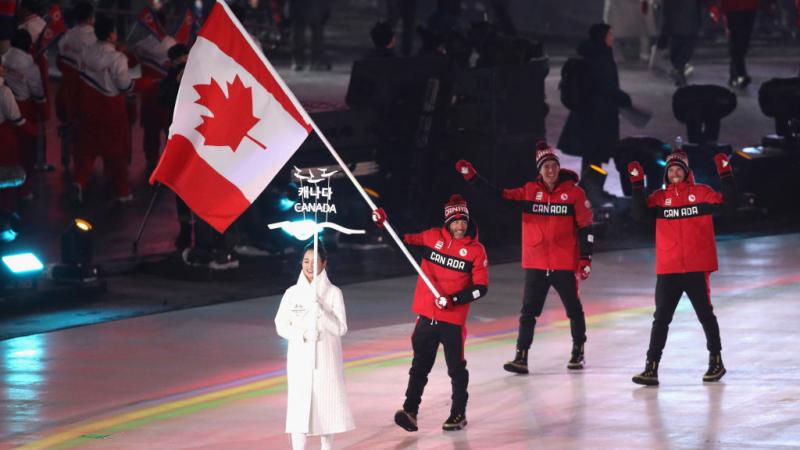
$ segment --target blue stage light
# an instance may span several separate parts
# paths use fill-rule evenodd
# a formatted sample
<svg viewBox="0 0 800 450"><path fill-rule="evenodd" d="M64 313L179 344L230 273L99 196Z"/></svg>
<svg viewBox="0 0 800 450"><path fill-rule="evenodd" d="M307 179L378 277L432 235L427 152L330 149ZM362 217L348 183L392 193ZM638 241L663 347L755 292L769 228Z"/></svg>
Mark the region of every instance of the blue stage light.
<svg viewBox="0 0 800 450"><path fill-rule="evenodd" d="M17 232L15 230L11 229L3 229L0 233L0 241L7 242L11 242L15 240L17 236Z"/></svg>
<svg viewBox="0 0 800 450"><path fill-rule="evenodd" d="M658 162L656 163L662 167L666 167L666 161L663 159L659 159L655 162Z"/></svg>
<svg viewBox="0 0 800 450"><path fill-rule="evenodd" d="M281 212L285 212L289 210L294 206L296 202L295 201L285 197L279 199L279 209Z"/></svg>
<svg viewBox="0 0 800 450"><path fill-rule="evenodd" d="M759 146L755 146L757 147L744 147L741 151L747 154L755 155L759 155L763 153L763 147Z"/></svg>
<svg viewBox="0 0 800 450"><path fill-rule="evenodd" d="M0 211L0 241L8 243L13 241L17 238L20 219L18 215L14 212Z"/></svg>
<svg viewBox="0 0 800 450"><path fill-rule="evenodd" d="M32 253L28 252L19 254L3 256L1 259L5 266L14 274L30 274L34 272L41 271L45 268L42 262Z"/></svg>

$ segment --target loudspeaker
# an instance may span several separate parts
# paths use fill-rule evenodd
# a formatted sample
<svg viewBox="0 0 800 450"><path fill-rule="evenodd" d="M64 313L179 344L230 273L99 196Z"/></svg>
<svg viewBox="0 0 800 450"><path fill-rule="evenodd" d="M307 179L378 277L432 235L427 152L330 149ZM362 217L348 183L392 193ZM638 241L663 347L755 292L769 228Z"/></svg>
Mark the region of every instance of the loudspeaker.
<svg viewBox="0 0 800 450"><path fill-rule="evenodd" d="M720 121L734 110L737 105L736 95L724 87L715 85L690 85L679 88L673 95L672 106L675 118L687 126L687 135L689 142L701 144L716 141L719 137Z"/></svg>
<svg viewBox="0 0 800 450"><path fill-rule="evenodd" d="M731 162L738 191L745 194L751 193L756 195L756 203L771 210L800 210L800 156L800 152L792 151L776 147L748 147L732 153Z"/></svg>
<svg viewBox="0 0 800 450"><path fill-rule="evenodd" d="M494 136L499 142L519 142L540 139L545 135L545 118L550 109L545 102L544 80L549 70L548 60L542 59L531 61L525 64L486 68L458 70L453 88L453 103L449 128L451 132L469 131Z"/></svg>
<svg viewBox="0 0 800 450"><path fill-rule="evenodd" d="M369 59L354 62L345 100L347 105L351 108L366 108L383 112L389 112L398 110L419 112L423 109L425 95L429 79L444 80L447 75L447 59L443 57L427 56L416 56L403 58Z"/></svg>
<svg viewBox="0 0 800 450"><path fill-rule="evenodd" d="M376 150L380 142L379 124L375 115L366 110L338 110L310 113L311 117L332 145L347 163L354 163L375 159ZM305 167L331 164L333 162L329 153L316 133L312 133L292 157L289 162L300 167Z"/></svg>
<svg viewBox="0 0 800 450"><path fill-rule="evenodd" d="M767 116L775 119L775 129L778 136L786 138L798 133L799 129L792 133L790 121L800 119L800 78L795 77L793 78L775 78L763 83L759 90L759 105L763 113ZM774 144L776 139L774 139L768 144ZM768 145L767 141L763 145ZM797 139L794 139L796 144Z"/></svg>

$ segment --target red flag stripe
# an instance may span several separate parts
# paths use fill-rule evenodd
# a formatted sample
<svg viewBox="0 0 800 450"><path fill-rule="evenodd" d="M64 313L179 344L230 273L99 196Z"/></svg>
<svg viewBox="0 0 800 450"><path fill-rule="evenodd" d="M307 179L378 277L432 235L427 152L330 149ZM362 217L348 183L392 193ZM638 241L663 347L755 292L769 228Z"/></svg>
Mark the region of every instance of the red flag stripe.
<svg viewBox="0 0 800 450"><path fill-rule="evenodd" d="M161 181L174 191L178 193L191 210L200 216L219 232L224 232L233 221L238 217L249 207L250 203L239 189L216 171L204 160L196 152L191 142L182 135L174 134L168 143L169 151L165 151L156 169L151 175L150 182Z"/></svg>
<svg viewBox="0 0 800 450"><path fill-rule="evenodd" d="M218 46L220 50L233 59L256 79L281 105L290 115L310 133L313 129L305 120L269 70L262 62L261 58L241 34L237 33L229 33L232 28L238 28L218 2L210 14L199 35L209 40ZM247 33L244 29L241 33Z"/></svg>

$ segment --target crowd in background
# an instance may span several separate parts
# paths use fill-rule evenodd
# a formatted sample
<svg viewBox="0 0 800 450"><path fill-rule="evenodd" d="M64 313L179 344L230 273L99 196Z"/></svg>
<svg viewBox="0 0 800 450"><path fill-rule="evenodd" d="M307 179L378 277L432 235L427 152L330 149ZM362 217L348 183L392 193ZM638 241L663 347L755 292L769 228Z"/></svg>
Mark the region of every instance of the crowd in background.
<svg viewBox="0 0 800 450"><path fill-rule="evenodd" d="M181 72L194 36L214 1L208 0L135 3L129 0L76 1L59 5L41 0L4 1L14 8L0 7L0 141L0 165L21 165L29 177L19 188L0 191L3 209L17 210L23 202L35 201L30 181L36 171L47 169L44 123L56 119L61 148L61 166L69 176L70 200L77 205L85 202L96 160L100 159L116 202L123 205L132 202L129 168L134 152L143 151L148 173L156 166L164 146ZM420 3L414 0L386 0L385 16L370 27L372 47L364 53L363 59L380 59L419 55L441 56L458 68L481 68L521 64L546 56L540 39L521 36L510 12L511 0L487 0L484 20L467 22L460 0L437 0L428 19L419 19ZM749 0L606 0L604 19L620 38L603 57L604 65L621 59L619 43L636 42L639 58L653 66L658 57L669 59L669 71L677 86L686 85L694 67L690 64L703 16L709 15L724 28L730 46L730 87L745 88L751 81L744 61L759 7L769 14L787 14L786 2ZM334 0L235 0L229 6L268 53L281 45L290 48L293 70L328 71L333 65L326 48L325 27L335 7ZM230 246L210 228L198 230L191 213L179 199L177 209L181 229L175 245L183 250L200 241L208 242L213 254L221 253L223 266L231 261ZM619 89L615 67L608 66L609 83ZM141 126L143 139L134 143L131 138L133 126ZM618 139L618 123L608 126L617 129L608 140ZM630 98L622 98L614 107L630 103ZM50 73L59 73L58 81L50 81Z"/></svg>

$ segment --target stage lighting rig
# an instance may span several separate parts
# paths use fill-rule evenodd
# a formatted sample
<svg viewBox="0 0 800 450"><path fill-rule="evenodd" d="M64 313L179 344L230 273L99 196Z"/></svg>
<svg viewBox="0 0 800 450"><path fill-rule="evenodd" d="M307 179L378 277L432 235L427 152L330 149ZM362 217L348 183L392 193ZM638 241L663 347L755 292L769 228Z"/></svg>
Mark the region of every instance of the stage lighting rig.
<svg viewBox="0 0 800 450"><path fill-rule="evenodd" d="M55 265L52 270L52 276L54 280L61 282L86 284L96 282L100 276L99 267L93 263L93 225L85 219L77 218L72 220L67 228L63 233L61 239L61 264Z"/></svg>

